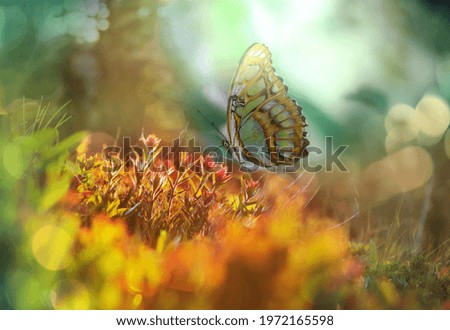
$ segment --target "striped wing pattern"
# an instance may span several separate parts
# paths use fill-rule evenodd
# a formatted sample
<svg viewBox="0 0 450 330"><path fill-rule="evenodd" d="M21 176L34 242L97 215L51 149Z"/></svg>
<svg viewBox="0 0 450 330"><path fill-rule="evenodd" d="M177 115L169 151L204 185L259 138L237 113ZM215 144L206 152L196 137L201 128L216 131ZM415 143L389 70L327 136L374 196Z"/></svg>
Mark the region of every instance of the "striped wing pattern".
<svg viewBox="0 0 450 330"><path fill-rule="evenodd" d="M287 88L283 83L282 78L275 74L272 64L270 51L265 45L257 43L247 49L241 60L232 82L227 111L228 117L228 126L229 144L233 147L239 161L248 160L260 166L269 167L280 165L290 165L297 159L307 156L306 148L309 144L305 130L306 122L302 113L302 109L296 102L287 95Z"/></svg>

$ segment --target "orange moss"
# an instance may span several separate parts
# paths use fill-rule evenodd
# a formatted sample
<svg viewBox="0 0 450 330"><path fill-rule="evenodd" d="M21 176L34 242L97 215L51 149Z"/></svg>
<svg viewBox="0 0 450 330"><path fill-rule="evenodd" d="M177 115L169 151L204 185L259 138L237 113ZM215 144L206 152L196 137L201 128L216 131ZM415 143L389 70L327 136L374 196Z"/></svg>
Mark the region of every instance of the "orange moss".
<svg viewBox="0 0 450 330"><path fill-rule="evenodd" d="M152 172L149 167L158 159L153 159L145 165L134 161L131 168L117 167L114 172L106 172L98 157L79 157L73 188L61 204L72 209L77 195L81 227L77 234L73 251L75 261L65 270L67 277L79 279L90 293L90 303L93 308L155 309L217 308L225 309L377 308L411 306L406 297L399 295L397 287L383 277L376 284L379 291L366 290L365 266L355 256L350 247L347 231L333 219L322 216L318 212L306 214L303 209L304 197L300 194L294 200L289 188L284 194L279 194L280 178L277 174L266 176L263 181L249 175L230 174L222 164L216 164L212 159L184 155L180 161L186 168L186 172L177 172L172 162L161 158L157 161L167 166L166 172ZM148 144L159 144L156 136L143 140Z"/></svg>

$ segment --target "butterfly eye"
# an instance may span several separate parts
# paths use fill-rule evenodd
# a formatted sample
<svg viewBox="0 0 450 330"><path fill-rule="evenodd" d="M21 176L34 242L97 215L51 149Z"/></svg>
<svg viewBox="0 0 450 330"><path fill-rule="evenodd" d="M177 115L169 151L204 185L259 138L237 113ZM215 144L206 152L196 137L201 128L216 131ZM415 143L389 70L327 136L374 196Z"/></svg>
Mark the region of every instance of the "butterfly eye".
<svg viewBox="0 0 450 330"><path fill-rule="evenodd" d="M222 144L226 150L227 154L231 157L233 156L233 153L234 151L232 147L230 147L230 143L226 140L222 140Z"/></svg>
<svg viewBox="0 0 450 330"><path fill-rule="evenodd" d="M231 101L232 111L234 111L234 110L237 106L237 99L234 97L233 96Z"/></svg>

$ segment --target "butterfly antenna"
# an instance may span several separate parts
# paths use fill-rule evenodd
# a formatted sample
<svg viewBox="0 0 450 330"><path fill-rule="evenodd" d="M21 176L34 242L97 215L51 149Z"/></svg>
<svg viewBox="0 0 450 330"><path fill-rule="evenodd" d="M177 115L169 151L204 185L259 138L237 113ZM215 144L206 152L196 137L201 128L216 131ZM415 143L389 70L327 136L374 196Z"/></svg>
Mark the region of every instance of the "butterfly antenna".
<svg viewBox="0 0 450 330"><path fill-rule="evenodd" d="M198 109L196 109L199 114L201 115L203 119L211 125L224 140L228 140L224 134L218 129L214 122L209 121L209 119Z"/></svg>

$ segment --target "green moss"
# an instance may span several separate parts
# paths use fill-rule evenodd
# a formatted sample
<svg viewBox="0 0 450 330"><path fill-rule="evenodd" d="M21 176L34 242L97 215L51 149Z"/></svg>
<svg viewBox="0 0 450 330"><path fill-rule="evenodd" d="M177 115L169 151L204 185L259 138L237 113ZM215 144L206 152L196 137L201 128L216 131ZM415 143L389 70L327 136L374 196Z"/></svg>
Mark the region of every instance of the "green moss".
<svg viewBox="0 0 450 330"><path fill-rule="evenodd" d="M437 264L431 261L430 258L423 256L415 256L409 261L404 262L398 261L388 261L378 260L377 265L371 264L366 266L365 274L365 285L368 290L373 292L379 294L381 281L387 280L395 286L401 296L405 296L414 295L419 308L440 308L446 301L450 299L450 277L448 273ZM394 308L398 306L390 306Z"/></svg>

